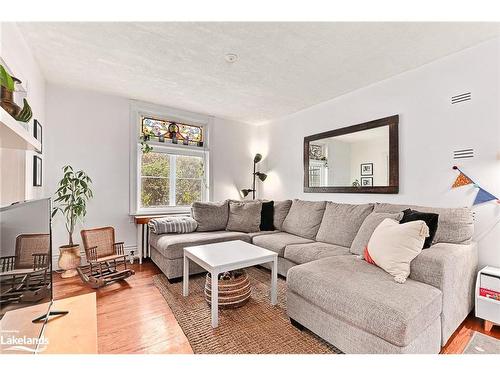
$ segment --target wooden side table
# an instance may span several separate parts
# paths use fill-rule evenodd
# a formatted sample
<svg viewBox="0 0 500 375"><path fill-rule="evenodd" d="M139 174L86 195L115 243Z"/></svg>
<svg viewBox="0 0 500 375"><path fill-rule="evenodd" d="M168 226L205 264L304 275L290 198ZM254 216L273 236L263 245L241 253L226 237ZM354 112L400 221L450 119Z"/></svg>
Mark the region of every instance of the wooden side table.
<svg viewBox="0 0 500 375"><path fill-rule="evenodd" d="M500 325L500 300L495 299L483 296L480 295L480 288L485 288L485 286L481 284L481 278L485 276L493 278L498 278L498 282L500 285L500 268L486 266L478 272L476 283L475 300L475 315L484 320L484 331L490 331L494 325Z"/></svg>

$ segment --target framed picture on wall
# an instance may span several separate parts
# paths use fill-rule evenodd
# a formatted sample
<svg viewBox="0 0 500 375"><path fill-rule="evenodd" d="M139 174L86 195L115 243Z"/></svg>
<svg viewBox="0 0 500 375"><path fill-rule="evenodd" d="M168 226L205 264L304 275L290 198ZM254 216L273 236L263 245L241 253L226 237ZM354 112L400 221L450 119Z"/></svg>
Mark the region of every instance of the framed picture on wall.
<svg viewBox="0 0 500 375"><path fill-rule="evenodd" d="M39 156L35 155L34 154L33 161L33 186L42 186L42 160Z"/></svg>
<svg viewBox="0 0 500 375"><path fill-rule="evenodd" d="M373 163L364 163L362 164L361 165L361 176L373 176Z"/></svg>
<svg viewBox="0 0 500 375"><path fill-rule="evenodd" d="M373 185L373 177L361 177L361 187L372 187Z"/></svg>
<svg viewBox="0 0 500 375"><path fill-rule="evenodd" d="M41 144L40 154L42 151L42 146L43 148L42 141L42 126L38 120L36 118L34 121L34 128L33 130L35 139L39 140Z"/></svg>

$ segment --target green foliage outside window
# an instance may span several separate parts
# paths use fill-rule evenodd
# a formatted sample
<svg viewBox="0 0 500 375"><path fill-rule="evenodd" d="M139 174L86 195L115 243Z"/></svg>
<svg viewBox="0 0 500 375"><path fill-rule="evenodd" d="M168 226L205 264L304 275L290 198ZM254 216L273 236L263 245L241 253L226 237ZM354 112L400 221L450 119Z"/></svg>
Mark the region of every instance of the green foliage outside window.
<svg viewBox="0 0 500 375"><path fill-rule="evenodd" d="M141 203L142 207L157 207L173 205L181 206L185 206L189 205L193 202L202 199L203 180L204 173L203 158L194 156L190 156L170 155L165 153L151 152L142 155L141 182ZM170 202L170 192L171 184L175 184L175 202ZM175 180L170 176L171 166L171 161L175 157Z"/></svg>

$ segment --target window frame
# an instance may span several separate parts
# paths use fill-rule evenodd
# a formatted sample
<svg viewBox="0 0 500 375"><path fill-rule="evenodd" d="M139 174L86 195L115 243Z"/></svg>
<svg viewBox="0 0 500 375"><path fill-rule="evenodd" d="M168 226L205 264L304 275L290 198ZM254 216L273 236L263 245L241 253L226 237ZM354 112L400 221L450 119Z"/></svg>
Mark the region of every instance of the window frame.
<svg viewBox="0 0 500 375"><path fill-rule="evenodd" d="M202 191L202 200L207 201L211 200L213 183L211 173L211 165L209 136L213 121L212 117L151 104L131 100L130 121L130 214L134 216L152 214L169 214L180 213L184 214L190 212L190 206L183 206L141 207L141 164L142 154L139 136L142 126L141 121L142 117L150 117L200 126L202 127L203 135L203 147L196 147L179 144L175 145L152 141L147 142L153 147L153 152L158 152L178 155L202 157L204 160L204 177L202 183L205 187ZM175 189L170 188L170 198ZM175 166L171 169L171 174L175 172Z"/></svg>

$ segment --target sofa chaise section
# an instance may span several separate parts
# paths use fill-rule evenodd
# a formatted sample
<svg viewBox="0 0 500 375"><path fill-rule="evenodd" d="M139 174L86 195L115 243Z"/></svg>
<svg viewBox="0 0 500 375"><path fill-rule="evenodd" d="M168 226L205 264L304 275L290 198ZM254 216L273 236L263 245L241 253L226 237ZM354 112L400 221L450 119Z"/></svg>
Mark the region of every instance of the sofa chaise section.
<svg viewBox="0 0 500 375"><path fill-rule="evenodd" d="M287 280L287 310L289 317L330 342L346 353L402 353L406 352L435 353L440 351L442 296L440 289L411 279L404 284L395 283L390 275L381 269L351 255L326 258L297 266L289 270ZM355 335L359 331L363 331L364 340L360 341Z"/></svg>

